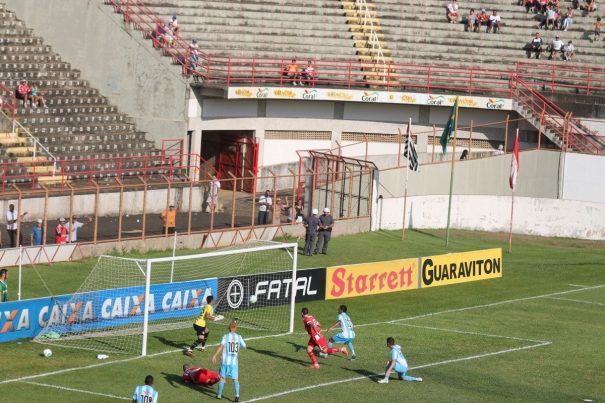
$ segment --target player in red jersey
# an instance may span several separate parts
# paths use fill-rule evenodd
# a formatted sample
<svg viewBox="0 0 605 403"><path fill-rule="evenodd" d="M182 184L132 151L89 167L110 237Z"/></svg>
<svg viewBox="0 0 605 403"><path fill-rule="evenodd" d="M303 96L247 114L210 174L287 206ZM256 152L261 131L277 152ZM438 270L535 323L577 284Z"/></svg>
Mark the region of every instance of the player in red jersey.
<svg viewBox="0 0 605 403"><path fill-rule="evenodd" d="M321 355L323 354L327 355L328 354L342 353L346 356L348 356L348 351L346 347L336 348L329 347L325 338L321 331L320 323L311 315L310 316L306 307L302 309L303 322L306 330L310 336L307 348L307 352L312 362L312 367L319 370L319 365L313 349L318 346Z"/></svg>
<svg viewBox="0 0 605 403"><path fill-rule="evenodd" d="M193 367L188 364L183 364L183 373L182 378L184 382L189 383L189 382L200 385L204 385L209 386L213 385L218 382L220 378L219 374L204 368Z"/></svg>

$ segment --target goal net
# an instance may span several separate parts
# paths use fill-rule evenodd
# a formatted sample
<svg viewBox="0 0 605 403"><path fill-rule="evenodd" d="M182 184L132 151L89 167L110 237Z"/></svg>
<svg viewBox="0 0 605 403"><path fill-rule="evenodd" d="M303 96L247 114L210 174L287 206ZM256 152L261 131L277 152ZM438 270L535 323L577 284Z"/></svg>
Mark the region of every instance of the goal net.
<svg viewBox="0 0 605 403"><path fill-rule="evenodd" d="M225 321L237 321L239 328L250 329L251 334L267 335L293 332L294 308L297 245L272 242L255 241L240 246L201 254L149 259L131 259L101 255L90 274L76 293L67 297L55 297L55 302L49 311L45 326L34 340L43 343L110 353L147 354L149 334L154 333L154 350L170 344L174 348L179 340L169 341L177 329L192 329L192 324L203 308L209 295L214 296L215 315L222 315ZM193 339L195 335L193 330L186 333L186 340Z"/></svg>

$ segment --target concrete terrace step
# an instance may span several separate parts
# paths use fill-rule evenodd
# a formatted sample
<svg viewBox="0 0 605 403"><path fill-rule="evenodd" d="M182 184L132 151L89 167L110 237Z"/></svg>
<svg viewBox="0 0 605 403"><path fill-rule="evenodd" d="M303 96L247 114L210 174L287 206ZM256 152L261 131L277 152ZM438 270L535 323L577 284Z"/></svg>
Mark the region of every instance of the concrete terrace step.
<svg viewBox="0 0 605 403"><path fill-rule="evenodd" d="M219 13L229 13L233 14L240 13L270 13L276 16L286 16L286 18L290 18L292 14L308 16L336 16L340 18L344 15L344 11L338 7L324 6L315 4L311 7L302 3L287 4L283 4L278 7L271 4L265 4L225 2L221 3L213 2L204 2L203 7L198 6L179 7L177 13L179 25L184 17L205 17ZM167 20L175 13L175 6L153 5L154 11Z"/></svg>
<svg viewBox="0 0 605 403"><path fill-rule="evenodd" d="M208 32L217 34L221 33L237 35L237 34L248 35L266 35L275 36L284 35L283 30L274 26L262 27L254 27L246 25L219 25L207 23L209 24L181 27L181 36L184 38L199 38L203 36L205 41L205 36ZM344 30L316 30L303 28L291 32L291 36L298 37L311 41L315 38L330 38L339 39L345 41L350 41L351 37L351 33ZM201 43L202 49L207 43Z"/></svg>

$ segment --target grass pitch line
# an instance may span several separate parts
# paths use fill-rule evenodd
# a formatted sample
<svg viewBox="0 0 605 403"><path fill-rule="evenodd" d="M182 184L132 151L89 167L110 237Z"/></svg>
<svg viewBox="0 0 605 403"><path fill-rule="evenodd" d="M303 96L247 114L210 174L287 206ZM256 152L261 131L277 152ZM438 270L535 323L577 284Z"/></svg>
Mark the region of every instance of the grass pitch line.
<svg viewBox="0 0 605 403"><path fill-rule="evenodd" d="M131 399L126 397L113 395L77 389L56 385L42 383L27 381L23 382L24 383L37 386L46 387L63 390L68 391L81 393L99 396L115 399L122 400L126 400L131 401Z"/></svg>
<svg viewBox="0 0 605 403"><path fill-rule="evenodd" d="M442 328L429 326L415 325L404 323L393 323L393 325L424 329L462 334L471 335L482 336L496 338L506 339L518 341L529 342L533 343L540 344L544 343L551 344L551 342L542 340L536 340L511 336L484 333L480 332L458 330L456 329Z"/></svg>
<svg viewBox="0 0 605 403"><path fill-rule="evenodd" d="M432 367L454 363L468 361L492 356L536 348L552 344L547 341L542 343L503 350L460 358L447 360L411 367L410 370L420 369ZM250 399L245 402L253 402L265 400L305 391L318 388L356 381L371 378L380 378L384 376L382 373L370 376L361 376L344 379L288 390L273 394Z"/></svg>
<svg viewBox="0 0 605 403"><path fill-rule="evenodd" d="M581 300L564 298L550 297L544 297L547 299L557 300L564 301L574 302L578 303L591 304L602 306L605 306L605 303L595 302L596 301Z"/></svg>
<svg viewBox="0 0 605 403"><path fill-rule="evenodd" d="M139 356L131 357L119 360L107 361L102 362L79 367L66 368L59 370L38 374L32 375L0 381L0 385L9 383L22 382L33 379L77 371L101 367L104 366L137 360L148 357L154 357L178 352L182 353L183 349L175 349L173 350L168 350L144 356ZM285 335L289 335L289 333L280 334L265 336L257 336L248 338L245 340L253 340L284 336ZM208 344L207 347L216 347L218 343Z"/></svg>
<svg viewBox="0 0 605 403"><path fill-rule="evenodd" d="M395 324L399 321L413 320L438 315L455 312L460 312L468 310L499 305L560 295L565 295L571 293L601 288L605 287L605 285L597 285L583 288L528 297L506 300L493 303L447 310L405 318L386 321L369 323L356 325L356 327L374 326L384 324ZM9 383L26 381L27 380L66 373L120 363L123 363L144 358L141 356L136 356L118 360L109 361L78 367L67 368L59 370L0 381L0 385ZM182 349L174 349L148 355L145 357L154 357L182 351ZM288 335L288 333L268 336L259 336L250 338L245 340L263 339L270 337L278 337ZM217 346L215 344L209 346Z"/></svg>
<svg viewBox="0 0 605 403"><path fill-rule="evenodd" d="M495 306L518 302L539 299L551 297L584 291L602 288L605 287L605 284L599 285L558 292L527 297L505 300L492 303L452 309L414 316L385 322L386 323L394 323L399 321L412 320L424 318L439 315L457 312L463 312L469 310Z"/></svg>

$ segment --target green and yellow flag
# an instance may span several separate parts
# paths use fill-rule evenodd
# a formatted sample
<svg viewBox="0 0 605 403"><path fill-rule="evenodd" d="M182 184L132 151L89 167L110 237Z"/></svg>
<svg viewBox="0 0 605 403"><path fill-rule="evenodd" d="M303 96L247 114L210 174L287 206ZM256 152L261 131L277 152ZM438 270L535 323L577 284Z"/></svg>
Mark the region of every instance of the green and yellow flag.
<svg viewBox="0 0 605 403"><path fill-rule="evenodd" d="M451 111L447 122L445 126L442 134L440 138L440 143L442 147L442 152L444 156L446 153L448 143L452 136L456 126L456 118L457 114L456 113L458 106L458 98L457 96Z"/></svg>

